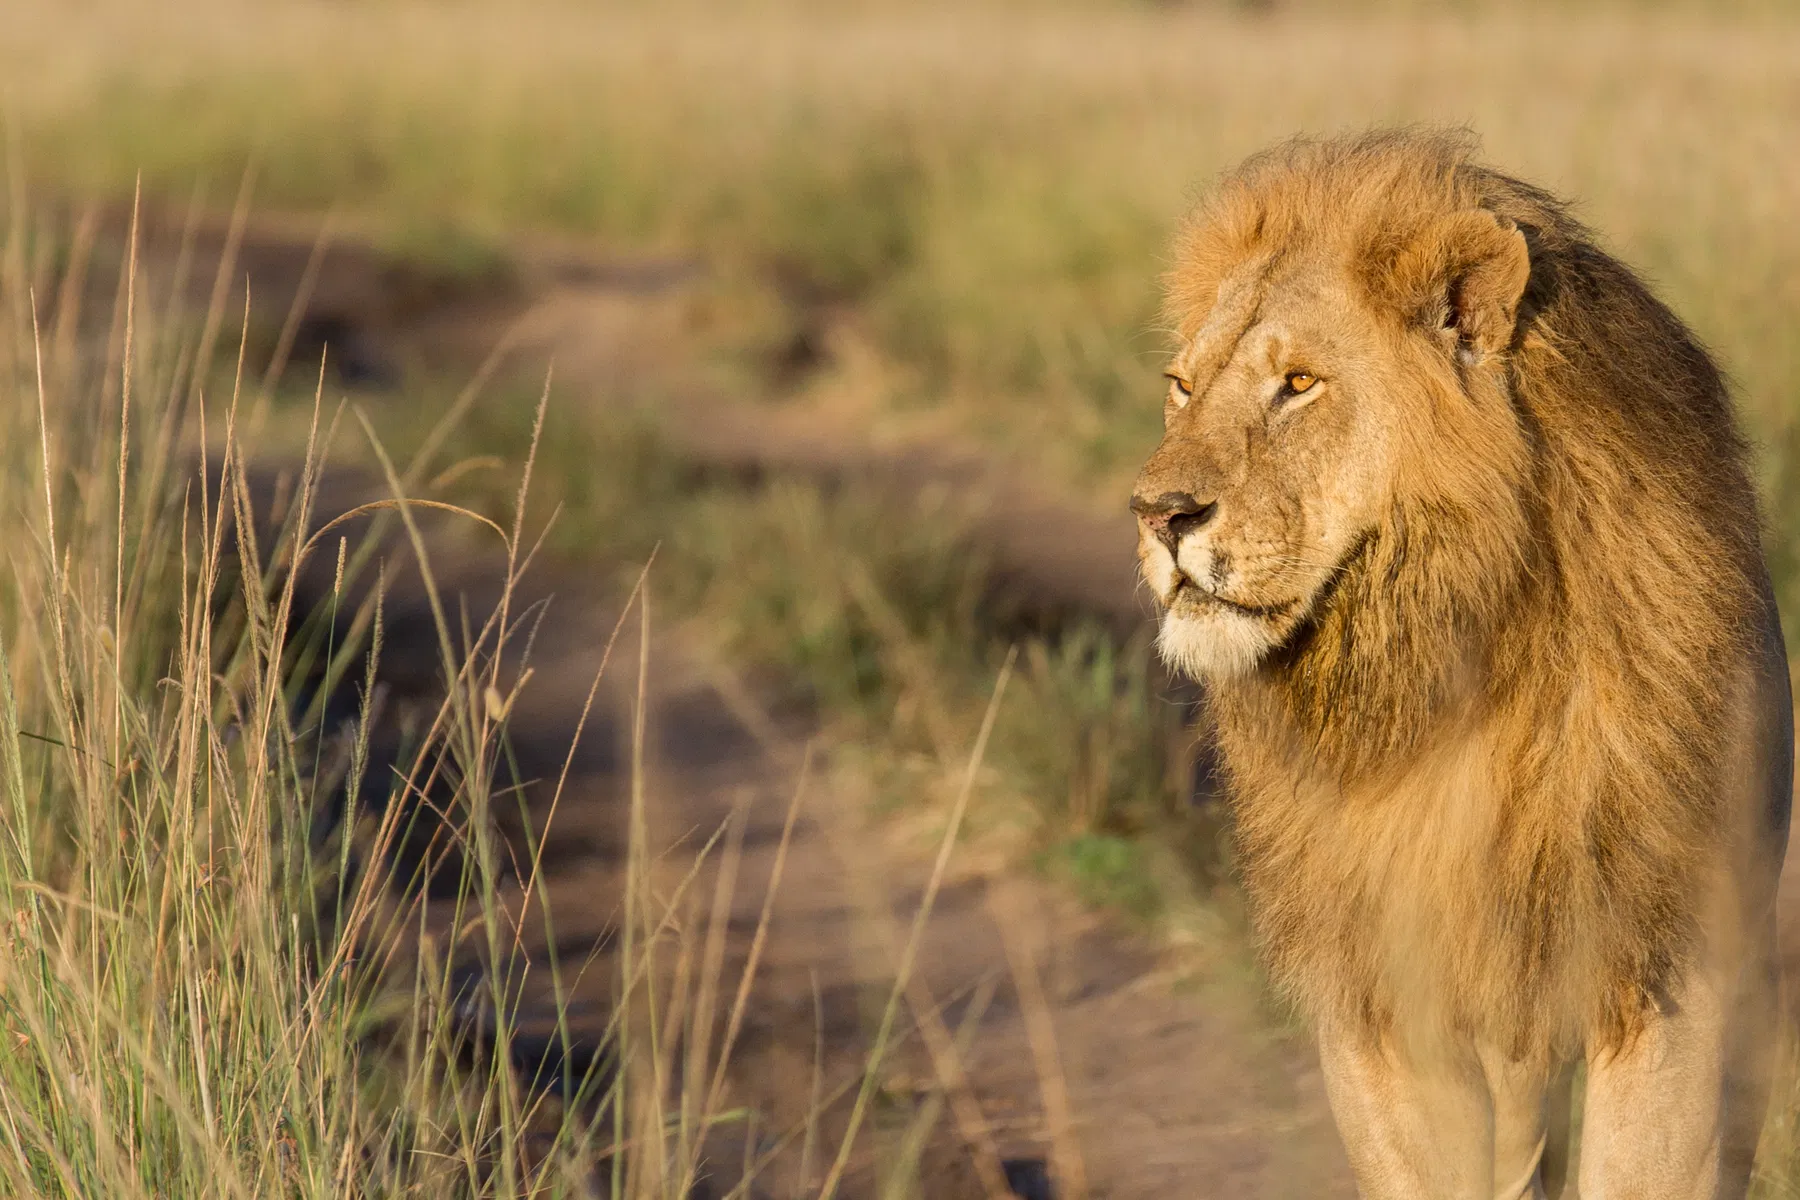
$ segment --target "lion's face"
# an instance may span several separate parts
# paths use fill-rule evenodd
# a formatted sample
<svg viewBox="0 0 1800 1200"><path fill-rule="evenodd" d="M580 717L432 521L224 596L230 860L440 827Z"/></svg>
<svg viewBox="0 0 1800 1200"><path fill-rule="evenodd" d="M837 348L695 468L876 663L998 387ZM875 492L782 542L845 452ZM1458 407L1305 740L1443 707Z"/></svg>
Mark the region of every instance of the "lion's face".
<svg viewBox="0 0 1800 1200"><path fill-rule="evenodd" d="M1512 222L1474 206L1397 228L1372 218L1361 225L1317 200L1309 179L1295 174L1267 192L1239 187L1185 237L1169 277L1170 314L1184 337L1170 366L1163 438L1133 488L1142 573L1162 610L1160 649L1171 663L1196 678L1231 679L1264 665L1331 601L1334 581L1404 513L1487 512L1485 558L1504 558L1521 518L1514 490L1526 463L1526 442L1512 407L1505 365L1531 266L1526 237ZM1390 573L1403 565L1404 537L1386 545Z"/></svg>
<svg viewBox="0 0 1800 1200"><path fill-rule="evenodd" d="M1194 677L1227 678L1249 672L1295 635L1331 586L1331 582L1390 506L1396 478L1397 426L1405 410L1406 376L1391 368L1393 347L1359 289L1326 263L1288 260L1272 273L1253 263L1221 286L1218 302L1170 363L1164 439L1141 471L1134 490L1142 574L1161 608L1160 650L1171 663Z"/></svg>

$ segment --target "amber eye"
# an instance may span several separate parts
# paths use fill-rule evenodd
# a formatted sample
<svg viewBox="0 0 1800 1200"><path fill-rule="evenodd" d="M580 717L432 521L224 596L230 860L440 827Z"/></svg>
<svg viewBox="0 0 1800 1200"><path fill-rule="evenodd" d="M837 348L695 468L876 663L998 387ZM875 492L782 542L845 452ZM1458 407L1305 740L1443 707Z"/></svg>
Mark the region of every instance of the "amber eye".
<svg viewBox="0 0 1800 1200"><path fill-rule="evenodd" d="M1289 372L1285 378L1286 391L1292 395L1302 394L1314 387L1317 382L1317 377L1307 372Z"/></svg>
<svg viewBox="0 0 1800 1200"><path fill-rule="evenodd" d="M1173 373L1168 373L1165 377L1169 379L1174 388L1181 396L1192 398L1192 384Z"/></svg>

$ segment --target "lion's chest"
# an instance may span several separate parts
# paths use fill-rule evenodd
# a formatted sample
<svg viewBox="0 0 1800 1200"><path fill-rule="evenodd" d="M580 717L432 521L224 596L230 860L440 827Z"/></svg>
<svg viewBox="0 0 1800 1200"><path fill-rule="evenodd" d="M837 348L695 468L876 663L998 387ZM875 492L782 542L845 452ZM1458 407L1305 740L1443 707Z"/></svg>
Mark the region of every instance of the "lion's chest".
<svg viewBox="0 0 1800 1200"><path fill-rule="evenodd" d="M1520 978L1554 941L1555 904L1520 894L1532 888L1531 860L1563 835L1552 828L1524 831L1536 850L1521 845L1521 831L1509 820L1508 783L1494 764L1502 760L1483 737L1471 735L1427 753L1406 769L1352 788L1290 764L1246 754L1247 769L1237 770L1237 826L1245 878L1271 969L1278 983L1318 1017L1334 1010L1385 1011L1459 1025L1481 1020L1519 991Z"/></svg>

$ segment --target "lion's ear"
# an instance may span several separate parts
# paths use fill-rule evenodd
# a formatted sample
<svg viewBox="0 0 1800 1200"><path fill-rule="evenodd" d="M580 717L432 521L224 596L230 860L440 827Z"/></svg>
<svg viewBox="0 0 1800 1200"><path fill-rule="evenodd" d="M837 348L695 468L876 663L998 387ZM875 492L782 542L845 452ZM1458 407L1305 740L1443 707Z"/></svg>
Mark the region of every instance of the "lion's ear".
<svg viewBox="0 0 1800 1200"><path fill-rule="evenodd" d="M1525 235L1512 223L1482 209L1456 213L1437 222L1395 259L1389 276L1397 296L1421 319L1435 318L1444 328L1455 330L1462 350L1478 359L1504 349L1512 340L1520 302L1532 269Z"/></svg>

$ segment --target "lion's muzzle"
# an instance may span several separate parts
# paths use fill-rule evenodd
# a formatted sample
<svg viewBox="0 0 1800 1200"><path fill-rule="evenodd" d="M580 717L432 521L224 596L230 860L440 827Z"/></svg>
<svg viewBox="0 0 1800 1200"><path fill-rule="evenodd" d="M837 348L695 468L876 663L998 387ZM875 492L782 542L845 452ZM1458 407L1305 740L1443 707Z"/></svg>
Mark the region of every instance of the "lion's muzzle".
<svg viewBox="0 0 1800 1200"><path fill-rule="evenodd" d="M1189 492L1166 491L1154 497L1134 496L1130 503L1131 510L1151 533L1168 548L1171 555L1178 555L1181 540L1189 533L1198 531L1210 522L1217 513L1217 501L1202 501Z"/></svg>

